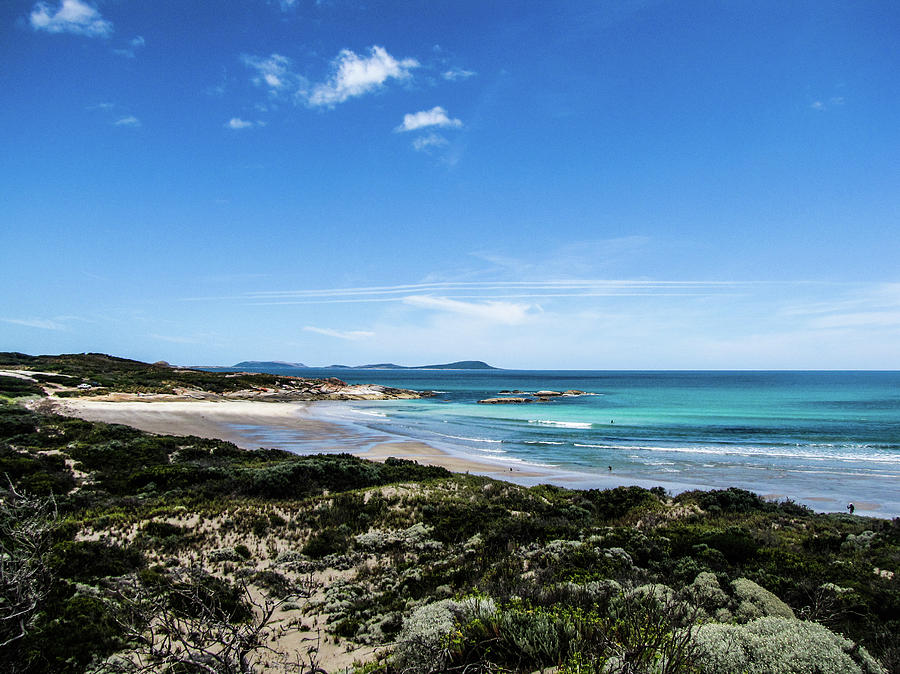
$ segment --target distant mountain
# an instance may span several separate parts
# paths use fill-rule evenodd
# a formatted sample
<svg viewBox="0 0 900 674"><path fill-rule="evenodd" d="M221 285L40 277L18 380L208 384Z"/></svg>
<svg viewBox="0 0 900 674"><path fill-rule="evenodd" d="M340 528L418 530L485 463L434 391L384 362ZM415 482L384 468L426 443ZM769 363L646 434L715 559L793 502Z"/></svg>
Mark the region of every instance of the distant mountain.
<svg viewBox="0 0 900 674"><path fill-rule="evenodd" d="M243 361L231 366L235 368L252 368L256 369L273 367L282 368L305 368L309 367L301 363L296 363L281 361Z"/></svg>
<svg viewBox="0 0 900 674"><path fill-rule="evenodd" d="M499 369L489 365L482 361L457 361L452 363L418 366L403 366L391 363L372 364L355 366L351 369L405 369L412 370L435 369L450 369L454 370L461 369L492 370ZM334 367L347 367L345 366L331 366Z"/></svg>

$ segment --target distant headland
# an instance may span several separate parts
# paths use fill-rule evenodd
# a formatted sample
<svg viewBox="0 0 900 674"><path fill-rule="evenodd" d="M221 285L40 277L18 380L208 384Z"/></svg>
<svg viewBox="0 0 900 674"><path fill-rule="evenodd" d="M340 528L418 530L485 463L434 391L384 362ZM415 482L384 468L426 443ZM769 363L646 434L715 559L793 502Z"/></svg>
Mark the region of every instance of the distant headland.
<svg viewBox="0 0 900 674"><path fill-rule="evenodd" d="M323 368L344 369L392 369L415 370L495 370L500 369L479 360L466 360L448 363L417 366L405 366L392 363L381 363L352 366L337 364L323 366ZM301 363L281 361L242 361L230 367L235 368L261 369L266 368L286 368L307 369L311 367Z"/></svg>

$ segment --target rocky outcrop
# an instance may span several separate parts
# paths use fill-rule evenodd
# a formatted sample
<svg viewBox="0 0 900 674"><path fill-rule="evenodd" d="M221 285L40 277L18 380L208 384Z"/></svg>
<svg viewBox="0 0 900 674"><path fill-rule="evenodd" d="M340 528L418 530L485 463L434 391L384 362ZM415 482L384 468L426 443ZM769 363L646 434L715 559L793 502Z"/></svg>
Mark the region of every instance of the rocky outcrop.
<svg viewBox="0 0 900 674"><path fill-rule="evenodd" d="M535 395L541 397L555 397L563 395L561 392L546 390L536 391Z"/></svg>

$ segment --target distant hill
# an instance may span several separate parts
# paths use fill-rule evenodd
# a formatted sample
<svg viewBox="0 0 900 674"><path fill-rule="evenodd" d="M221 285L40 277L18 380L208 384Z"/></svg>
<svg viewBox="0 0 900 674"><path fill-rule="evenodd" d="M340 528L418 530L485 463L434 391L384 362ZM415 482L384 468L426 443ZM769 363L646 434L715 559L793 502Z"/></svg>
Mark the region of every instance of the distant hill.
<svg viewBox="0 0 900 674"><path fill-rule="evenodd" d="M478 370L482 369L493 370L498 368L489 365L482 361L458 361L453 363L432 365L420 366L412 369L471 369Z"/></svg>
<svg viewBox="0 0 900 674"><path fill-rule="evenodd" d="M281 361L243 361L231 366L235 368L265 368L269 367L286 368L305 368L309 367L301 363L296 363Z"/></svg>
<svg viewBox="0 0 900 674"><path fill-rule="evenodd" d="M342 369L381 369L414 370L432 369L443 370L493 370L498 369L482 361L470 360L449 363L418 366L404 366L393 363L380 363L352 366L337 364L328 365L327 368ZM299 363L294 363L282 361L242 361L230 367L233 368L261 369L270 368L276 368L280 369L293 368L301 369L312 367Z"/></svg>
<svg viewBox="0 0 900 674"><path fill-rule="evenodd" d="M413 369L417 370L424 369L451 369L455 370L460 369L493 370L498 368L493 367L482 361L457 361L452 363L417 366L403 366L391 363L372 364L356 366L352 369ZM338 368L344 366L334 366Z"/></svg>

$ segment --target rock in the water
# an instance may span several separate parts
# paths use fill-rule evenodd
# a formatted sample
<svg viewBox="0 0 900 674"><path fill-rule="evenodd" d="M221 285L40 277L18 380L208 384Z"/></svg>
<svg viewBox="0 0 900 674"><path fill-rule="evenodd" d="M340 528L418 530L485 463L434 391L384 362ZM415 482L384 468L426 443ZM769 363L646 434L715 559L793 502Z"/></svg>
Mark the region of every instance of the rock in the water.
<svg viewBox="0 0 900 674"><path fill-rule="evenodd" d="M517 404L533 402L533 399L521 397L511 397L507 398L489 398L476 401L480 404Z"/></svg>
<svg viewBox="0 0 900 674"><path fill-rule="evenodd" d="M535 395L542 397L548 397L561 396L562 394L561 392L545 390L536 391Z"/></svg>

